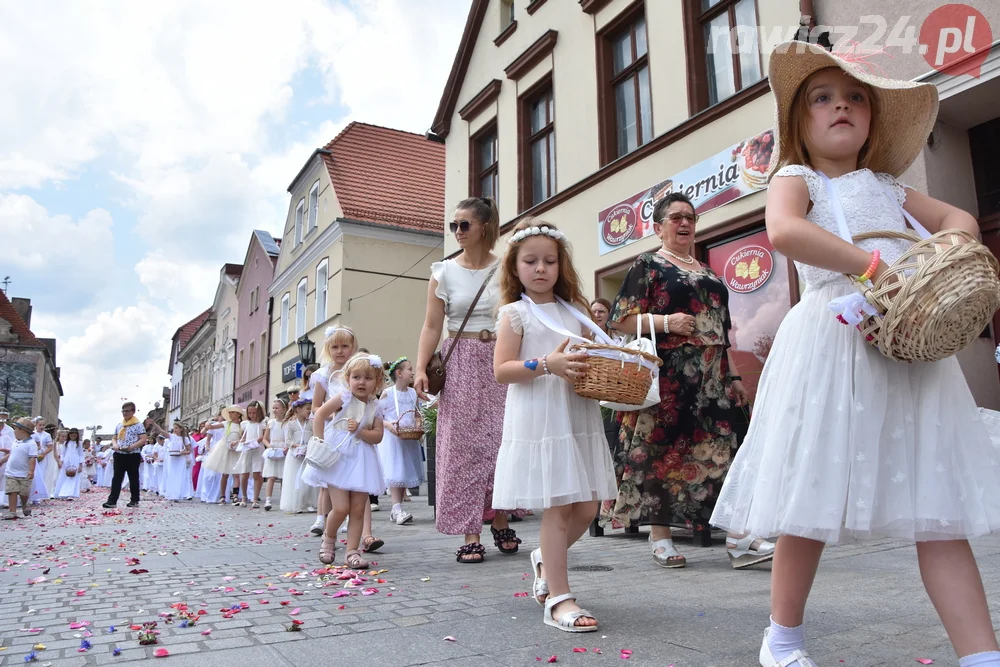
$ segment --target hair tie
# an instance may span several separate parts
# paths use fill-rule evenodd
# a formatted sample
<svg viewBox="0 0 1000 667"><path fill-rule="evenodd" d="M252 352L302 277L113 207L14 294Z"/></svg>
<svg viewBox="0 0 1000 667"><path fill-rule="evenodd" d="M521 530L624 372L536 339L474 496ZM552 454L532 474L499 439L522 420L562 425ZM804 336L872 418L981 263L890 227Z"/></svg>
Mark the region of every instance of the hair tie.
<svg viewBox="0 0 1000 667"><path fill-rule="evenodd" d="M339 331L343 331L348 333L354 336L353 331L347 328L339 326L331 326L327 327L324 333L325 338L329 338L334 334Z"/></svg>

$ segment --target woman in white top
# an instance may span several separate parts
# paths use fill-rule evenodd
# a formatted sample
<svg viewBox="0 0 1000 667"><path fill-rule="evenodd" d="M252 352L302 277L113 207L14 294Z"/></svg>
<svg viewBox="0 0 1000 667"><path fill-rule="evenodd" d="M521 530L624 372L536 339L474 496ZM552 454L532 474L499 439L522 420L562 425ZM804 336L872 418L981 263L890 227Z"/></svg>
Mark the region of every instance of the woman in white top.
<svg viewBox="0 0 1000 667"><path fill-rule="evenodd" d="M499 260L492 252L500 232L497 205L491 198L471 198L458 203L450 228L463 252L455 258L432 264L425 321L420 337L414 384L417 393L425 400L428 387L427 366L447 324L448 338L441 347L442 356L454 345L455 351L448 362L444 386L439 397L436 443L436 527L440 533L465 536L458 562L482 563L484 550L479 542L484 513L490 510L496 461L502 437L506 388L495 381L493 369L499 284L495 269ZM508 527L508 514L497 512L493 520L494 543L504 553L516 553L519 541ZM472 312L462 336L457 336L460 326L481 287L488 280L488 284Z"/></svg>
<svg viewBox="0 0 1000 667"><path fill-rule="evenodd" d="M263 454L264 448L263 441L266 413L260 401L251 401L247 407L247 420L244 424L243 434L236 448L240 455L236 465L237 472L240 476L240 488L242 500L240 506L245 506L248 495L248 486L251 475L253 476L253 498L251 509L258 509L262 480L262 474L264 463Z"/></svg>

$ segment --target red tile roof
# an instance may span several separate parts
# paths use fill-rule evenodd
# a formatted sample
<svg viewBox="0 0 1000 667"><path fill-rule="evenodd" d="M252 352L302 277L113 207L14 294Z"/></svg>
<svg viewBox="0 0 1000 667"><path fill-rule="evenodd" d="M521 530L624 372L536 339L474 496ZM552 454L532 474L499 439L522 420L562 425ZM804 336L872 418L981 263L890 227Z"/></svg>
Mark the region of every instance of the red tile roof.
<svg viewBox="0 0 1000 667"><path fill-rule="evenodd" d="M18 337L17 345L29 347L46 347L30 330L24 321L14 308L12 304L4 292L0 291L0 318L4 319L10 324L12 333Z"/></svg>
<svg viewBox="0 0 1000 667"><path fill-rule="evenodd" d="M233 277L238 279L241 275L243 267L243 265L241 264L226 263L224 267L226 275Z"/></svg>
<svg viewBox="0 0 1000 667"><path fill-rule="evenodd" d="M191 320L179 327L175 333L175 338L177 338L178 352L184 347L204 321L212 314L212 308L210 307Z"/></svg>
<svg viewBox="0 0 1000 667"><path fill-rule="evenodd" d="M354 220L387 224L416 230L443 233L445 206L445 146L418 134L352 121L340 134L324 147L329 153L322 154L345 217Z"/></svg>

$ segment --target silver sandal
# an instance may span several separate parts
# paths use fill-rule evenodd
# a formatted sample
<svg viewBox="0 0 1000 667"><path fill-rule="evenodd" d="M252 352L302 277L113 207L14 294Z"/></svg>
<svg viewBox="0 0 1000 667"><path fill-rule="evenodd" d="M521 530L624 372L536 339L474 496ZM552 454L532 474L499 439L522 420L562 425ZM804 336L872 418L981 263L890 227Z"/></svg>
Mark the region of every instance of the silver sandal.
<svg viewBox="0 0 1000 667"><path fill-rule="evenodd" d="M541 577L542 556L540 547L531 552L530 558L534 575L534 580L532 590L535 601L541 606L545 606L545 601L538 599L543 596L547 598L549 591L547 580Z"/></svg>
<svg viewBox="0 0 1000 667"><path fill-rule="evenodd" d="M679 569L686 567L686 558L676 550L673 544L672 538L667 538L655 541L650 536L649 541L651 546L653 559L656 564L667 569ZM656 550L662 548L665 550L661 553L656 553Z"/></svg>
<svg viewBox="0 0 1000 667"><path fill-rule="evenodd" d="M741 538L727 537L727 553L734 569L741 569L772 560L774 556L775 544L761 537L750 534Z"/></svg>
<svg viewBox="0 0 1000 667"><path fill-rule="evenodd" d="M584 626L578 626L574 623L580 618L587 618L597 620L591 613L583 609L575 611L567 612L557 619L553 618L552 609L563 601L572 600L577 600L571 592L557 596L548 598L545 603L544 608L543 622L547 625L551 626L566 632L575 633L579 633L594 632L598 630L598 625Z"/></svg>

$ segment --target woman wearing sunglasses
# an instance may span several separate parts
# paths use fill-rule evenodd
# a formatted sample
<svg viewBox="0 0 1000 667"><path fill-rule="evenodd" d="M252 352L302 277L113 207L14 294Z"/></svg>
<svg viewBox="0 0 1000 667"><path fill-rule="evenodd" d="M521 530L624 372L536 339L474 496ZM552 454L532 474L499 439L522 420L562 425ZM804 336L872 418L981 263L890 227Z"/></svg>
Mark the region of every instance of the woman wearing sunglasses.
<svg viewBox="0 0 1000 667"><path fill-rule="evenodd" d="M447 361L444 386L439 395L436 446L436 526L439 532L450 535L464 535L465 544L456 552L459 563L482 563L485 551L480 541L484 512L489 510L496 459L502 436L506 387L496 383L493 373L493 357L496 335L495 313L498 305L499 289L497 272L498 257L492 253L500 232L498 208L493 198L470 198L459 203L449 227L462 251L456 257L432 264L425 321L420 337L414 384L416 390L425 400L428 387L427 366L447 326L447 338L442 345L441 354L445 357L453 346L455 351ZM504 553L516 553L520 541L509 527L507 513L497 512L491 529L495 545ZM487 280L486 287L473 307L476 295ZM468 313L468 320L463 331L458 333Z"/></svg>

